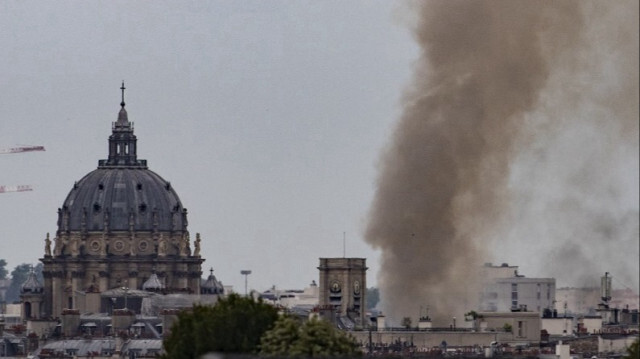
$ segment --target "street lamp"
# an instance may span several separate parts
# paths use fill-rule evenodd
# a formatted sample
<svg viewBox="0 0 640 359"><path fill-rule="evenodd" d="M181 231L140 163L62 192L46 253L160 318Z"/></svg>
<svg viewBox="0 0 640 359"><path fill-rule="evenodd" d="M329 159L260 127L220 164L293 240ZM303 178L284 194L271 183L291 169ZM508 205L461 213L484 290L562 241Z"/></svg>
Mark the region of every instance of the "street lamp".
<svg viewBox="0 0 640 359"><path fill-rule="evenodd" d="M453 320L453 329L455 332L456 328L456 318L454 315Z"/></svg>
<svg viewBox="0 0 640 359"><path fill-rule="evenodd" d="M127 296L129 288L125 286L124 286L121 288L124 292L124 309L127 310Z"/></svg>
<svg viewBox="0 0 640 359"><path fill-rule="evenodd" d="M248 293L247 291L247 287L248 275L249 275L253 272L250 270L241 270L241 274L245 276L245 295L246 297Z"/></svg>

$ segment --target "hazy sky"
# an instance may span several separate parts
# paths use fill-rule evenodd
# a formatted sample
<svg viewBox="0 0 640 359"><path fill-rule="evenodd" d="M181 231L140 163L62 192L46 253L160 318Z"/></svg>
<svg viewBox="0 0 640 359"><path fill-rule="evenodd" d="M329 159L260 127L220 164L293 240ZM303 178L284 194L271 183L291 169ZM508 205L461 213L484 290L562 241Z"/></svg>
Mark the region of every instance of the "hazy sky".
<svg viewBox="0 0 640 359"><path fill-rule="evenodd" d="M205 273L211 266L222 283L244 288L240 269L253 269L248 284L262 290L272 286L302 288L318 277L318 257L343 256L343 232L346 232L346 255L369 258L369 284L375 284L377 255L361 238L376 176L376 160L400 111L399 99L408 80L418 50L402 20L403 8L393 1L361 1L112 1L0 2L0 148L20 144L45 145L46 152L0 155L0 185L32 184L34 192L0 194L0 258L7 258L10 269L22 262L34 263L43 255L45 234L56 232L57 210L75 182L97 167L98 160L107 157L107 140L119 109L121 80L125 80L127 109L139 141L138 158L148 159L149 168L171 182L188 211L190 233L201 232Z"/></svg>
<svg viewBox="0 0 640 359"><path fill-rule="evenodd" d="M219 279L241 291L245 284L239 270L250 269L249 286L261 291L271 286L300 289L318 278L318 258L343 256L343 235L346 231L346 256L368 258L368 286L375 285L380 255L362 240L378 174L378 160L403 112L402 96L412 85L415 65L421 51L409 29L416 19L406 4L398 1L229 1L55 1L1 1L0 9L0 148L20 144L45 145L47 152L0 155L0 185L31 184L34 192L0 194L0 257L9 261L9 270L19 263L35 263L43 255L45 234L56 232L57 211L73 185L107 156L107 140L119 110L121 81L125 79L127 110L138 138L138 158L148 160L149 168L171 182L189 213L189 231L202 234L203 271L212 266ZM584 285L563 280L563 274L577 269L571 265L551 273L545 259L535 255L540 246L547 253L574 253L582 237L592 235L590 214L605 221L600 238L621 237L614 248L602 240L583 256L598 264L592 274L608 269L596 256L598 251L633 265L622 283L637 289L638 237L638 137L636 124L621 147L617 126L606 126L618 103L598 104L594 99L609 98L627 73L620 73L614 46L584 46L573 55L588 59L570 77L557 75L575 67L565 64L550 72L549 89L542 92L543 107L531 116L547 120L528 124L531 141L515 158L508 181L514 193L511 212L505 227L494 231L502 245L491 250L494 261L520 265L525 276L558 276L560 285ZM586 19L586 37L607 36L617 23L615 11L599 17L594 26ZM633 38L615 38L623 44L638 44L636 17ZM566 107L567 93L589 93ZM554 203L567 217L558 217L546 209ZM637 118L637 101L631 110ZM637 79L637 54L633 59Z"/></svg>

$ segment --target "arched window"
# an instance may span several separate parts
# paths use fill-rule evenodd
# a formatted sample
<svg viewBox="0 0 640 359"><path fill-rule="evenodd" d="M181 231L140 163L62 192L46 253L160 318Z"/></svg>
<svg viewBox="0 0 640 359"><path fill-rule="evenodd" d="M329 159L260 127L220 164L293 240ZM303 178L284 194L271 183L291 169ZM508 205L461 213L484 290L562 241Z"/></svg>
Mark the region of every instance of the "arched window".
<svg viewBox="0 0 640 359"><path fill-rule="evenodd" d="M24 311L25 309L24 317L28 319L31 318L32 314L31 302L25 302L24 305Z"/></svg>

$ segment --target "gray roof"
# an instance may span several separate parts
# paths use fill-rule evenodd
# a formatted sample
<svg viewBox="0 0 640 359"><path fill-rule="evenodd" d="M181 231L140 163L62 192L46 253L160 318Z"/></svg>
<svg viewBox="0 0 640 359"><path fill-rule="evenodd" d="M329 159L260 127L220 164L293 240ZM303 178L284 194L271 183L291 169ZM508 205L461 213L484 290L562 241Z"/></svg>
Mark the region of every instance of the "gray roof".
<svg viewBox="0 0 640 359"><path fill-rule="evenodd" d="M109 339L96 339L82 340L70 339L57 341L48 343L39 349L36 355L44 354L45 352L49 354L59 353L73 351L74 355L78 357L92 355L106 355L106 352L112 353L116 350L115 345L115 340L111 338ZM123 343L122 351L127 357L130 352L139 355L151 355L162 352L162 339L132 339L127 342Z"/></svg>
<svg viewBox="0 0 640 359"><path fill-rule="evenodd" d="M70 350L74 351L74 355L79 356L86 356L91 353L98 355L103 353L106 351L113 353L115 350L115 343L114 339L94 339L90 340L68 339L48 343L41 347L36 355L46 352L51 353L59 353L63 352L65 353Z"/></svg>
<svg viewBox="0 0 640 359"><path fill-rule="evenodd" d="M178 196L169 183L151 170L136 168L105 168L94 170L76 183L64 202L61 213L63 218L68 216L68 225L61 219L59 226L59 230L81 231L84 217L86 231L104 231L106 226L113 231L128 231L132 223L134 231L151 231L155 229L159 231L179 231L186 227L186 211L183 207Z"/></svg>
<svg viewBox="0 0 640 359"><path fill-rule="evenodd" d="M148 280L142 285L142 289L145 290L157 290L164 289L164 285L163 284L160 280L155 272L153 273L152 273Z"/></svg>
<svg viewBox="0 0 640 359"><path fill-rule="evenodd" d="M121 287L116 287L118 288L113 288L108 290L101 293L101 297L108 297L106 298L115 297L124 297L125 295L130 298L135 297L139 297L143 298L147 297L156 296L156 293L140 290L129 288L125 289Z"/></svg>
<svg viewBox="0 0 640 359"><path fill-rule="evenodd" d="M22 284L21 289L21 293L29 293L27 292L35 293L40 292L43 290L43 286L38 280L34 271L32 270L31 270L26 281Z"/></svg>
<svg viewBox="0 0 640 359"><path fill-rule="evenodd" d="M154 231L184 231L187 226L187 213L178 196L169 183L157 174L147 168L146 160L137 160L137 140L133 132L133 123L129 122L123 100L117 122L113 123L112 134L109 138L109 159L99 161L98 169L91 172L75 183L59 211L58 227L59 231L103 231L107 229L113 231Z"/></svg>
<svg viewBox="0 0 640 359"><path fill-rule="evenodd" d="M201 292L205 294L224 294L224 287L222 282L218 281L216 277L213 274L213 269L210 269L210 274L206 280L201 280Z"/></svg>

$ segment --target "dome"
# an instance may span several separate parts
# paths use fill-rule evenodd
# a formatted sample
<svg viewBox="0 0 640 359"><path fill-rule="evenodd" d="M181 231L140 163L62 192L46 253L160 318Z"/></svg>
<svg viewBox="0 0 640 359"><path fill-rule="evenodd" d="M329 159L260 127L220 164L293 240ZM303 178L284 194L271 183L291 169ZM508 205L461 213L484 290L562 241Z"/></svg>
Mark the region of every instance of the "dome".
<svg viewBox="0 0 640 359"><path fill-rule="evenodd" d="M156 291L164 289L164 286L158 277L155 272L149 277L149 279L142 285L142 289L145 290L152 291Z"/></svg>
<svg viewBox="0 0 640 359"><path fill-rule="evenodd" d="M21 286L20 292L24 294L25 293L38 293L42 292L44 287L43 286L38 280L34 271L32 270L31 270L27 279Z"/></svg>
<svg viewBox="0 0 640 359"><path fill-rule="evenodd" d="M151 170L130 168L100 168L91 172L76 183L64 202L62 209L66 216L66 230L73 231L102 231L106 230L117 231L151 231L155 230L162 231L182 230L186 223L186 210L182 207L179 197L168 182Z"/></svg>
<svg viewBox="0 0 640 359"><path fill-rule="evenodd" d="M187 211L183 207L177 194L166 180L147 168L146 160L137 160L137 140L133 130L133 123L129 122L123 99L117 121L112 124L112 134L109 138L109 159L99 161L98 168L76 182L58 212L58 229L65 232L74 231L186 231L187 223Z"/></svg>
<svg viewBox="0 0 640 359"><path fill-rule="evenodd" d="M213 268L211 268L209 277L201 283L201 294L224 294L224 287L222 282L218 281L213 274Z"/></svg>

